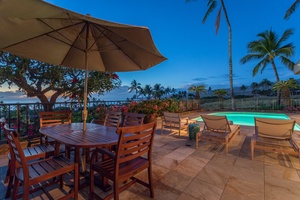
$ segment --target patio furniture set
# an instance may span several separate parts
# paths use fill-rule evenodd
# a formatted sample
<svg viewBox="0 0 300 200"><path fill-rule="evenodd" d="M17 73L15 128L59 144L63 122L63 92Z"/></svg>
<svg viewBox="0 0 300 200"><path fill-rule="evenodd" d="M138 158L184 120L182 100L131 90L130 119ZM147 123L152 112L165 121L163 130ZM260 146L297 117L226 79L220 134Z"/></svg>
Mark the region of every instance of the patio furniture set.
<svg viewBox="0 0 300 200"><path fill-rule="evenodd" d="M9 160L9 167L7 172L5 181L8 185L6 194L6 198L12 197L14 199L21 198L28 199L30 194L46 186L59 182L62 189L63 185L63 175L68 173L74 175L74 185L70 191L60 199L78 198L78 189L86 185L91 185L90 194L95 197L94 191L94 172L100 173L101 180L97 181L101 183L102 189L107 190L111 188L108 184L108 179L115 183L113 185L114 192L110 194L107 198L113 197L117 200L119 193L134 183L139 183L149 188L151 197L154 197L151 173L151 152L153 141L154 132L156 128L156 121L148 124L143 124L144 114L139 114L129 113L125 115L124 125L120 125L120 115L117 113L108 112L106 117L105 124L101 125L93 123L87 123L87 127L86 131L82 131L83 123L72 123L69 119L71 115L69 111L57 111L53 112L41 113L41 125L40 132L43 137L41 137L41 144L33 147L22 149L18 137L18 133L3 122L1 124L10 147ZM89 156L90 168L90 182L84 185L80 185L80 164L82 165L81 171L85 172L86 162L85 156ZM145 182L132 176L145 169L148 169L149 181ZM62 143L66 147L75 151L74 161L70 160L68 150L65 157L60 152ZM88 153L80 155L81 149L87 149L93 152L92 156ZM18 191L21 184L23 185L22 194ZM126 183L128 183L120 187L119 183ZM99 160L99 153L102 158ZM40 187L35 186L40 183Z"/></svg>

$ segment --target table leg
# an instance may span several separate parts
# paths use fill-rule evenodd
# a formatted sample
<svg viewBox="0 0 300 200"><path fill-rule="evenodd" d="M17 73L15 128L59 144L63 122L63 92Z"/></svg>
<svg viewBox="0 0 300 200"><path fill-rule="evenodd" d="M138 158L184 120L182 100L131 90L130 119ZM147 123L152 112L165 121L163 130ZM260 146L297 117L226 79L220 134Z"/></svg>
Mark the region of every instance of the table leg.
<svg viewBox="0 0 300 200"><path fill-rule="evenodd" d="M55 142L55 150L54 155L57 156L60 154L60 143L59 142Z"/></svg>
<svg viewBox="0 0 300 200"><path fill-rule="evenodd" d="M86 152L85 148L82 149L81 162L81 172L85 172L86 170Z"/></svg>

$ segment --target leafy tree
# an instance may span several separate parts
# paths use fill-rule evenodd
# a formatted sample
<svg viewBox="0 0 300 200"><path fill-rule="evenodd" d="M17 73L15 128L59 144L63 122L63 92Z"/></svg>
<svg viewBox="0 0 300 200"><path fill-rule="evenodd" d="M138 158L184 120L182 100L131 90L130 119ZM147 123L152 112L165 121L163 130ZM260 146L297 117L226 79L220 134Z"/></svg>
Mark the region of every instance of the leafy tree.
<svg viewBox="0 0 300 200"><path fill-rule="evenodd" d="M281 91L283 99L284 99L284 104L288 106L292 105L291 104L290 97L291 89L299 89L299 85L297 81L295 79L291 78L289 80L285 81L280 81L274 84L273 89L279 91Z"/></svg>
<svg viewBox="0 0 300 200"><path fill-rule="evenodd" d="M0 52L0 85L7 83L10 88L15 86L26 95L29 97L36 97L40 100L44 107L44 110L51 110L58 97L70 98L79 100L83 99L85 76L85 71L57 66L50 65L46 63L28 59L21 58L8 53ZM109 91L120 86L121 82L116 74L90 71L89 73L88 86L88 92L90 96L93 93L103 94L104 92Z"/></svg>
<svg viewBox="0 0 300 200"><path fill-rule="evenodd" d="M140 91L141 87L141 83L139 83L135 80L134 79L131 83L131 85L128 89L128 92L131 93L133 91L135 91L135 95L134 98L138 98L138 92Z"/></svg>
<svg viewBox="0 0 300 200"><path fill-rule="evenodd" d="M156 83L153 87L153 97L156 99L161 99L161 98L164 94L164 87L157 83L157 85Z"/></svg>
<svg viewBox="0 0 300 200"><path fill-rule="evenodd" d="M258 73L259 69L262 73L267 66L271 64L276 78L276 82L279 82L280 80L275 62L276 58L280 59L283 65L289 68L287 69L293 70L295 63L288 59L294 55L294 51L295 47L292 43L283 44L289 37L293 35L293 29L287 29L280 38L279 38L275 32L271 29L258 34L259 39L251 42L247 46L249 54L245 56L241 59L241 63L244 64L250 61L255 60L260 60L255 66L253 70L253 77ZM277 94L278 98L278 105L280 105L280 93L278 90Z"/></svg>
<svg viewBox="0 0 300 200"><path fill-rule="evenodd" d="M201 93L206 93L206 89L205 85L201 84L203 85L194 86L190 86L188 89L189 92L195 92L195 99L200 99L200 93L203 92Z"/></svg>
<svg viewBox="0 0 300 200"><path fill-rule="evenodd" d="M231 26L227 12L225 5L224 0L206 0L208 9L207 10L202 21L202 23L205 23L209 15L215 10L218 5L218 1L220 5L220 6L218 10L215 24L216 34L217 34L219 29L221 18L222 10L224 13L224 14L228 29L228 46L229 66L229 78L230 84L231 98L232 110L236 110L235 102L234 97L233 78L232 58L232 30ZM188 2L191 0L185 0Z"/></svg>
<svg viewBox="0 0 300 200"><path fill-rule="evenodd" d="M228 94L226 90L224 89L217 89L216 91L215 89L213 93L215 96L216 94L219 100L220 105L220 109L223 109L224 107L224 96L227 96Z"/></svg>
<svg viewBox="0 0 300 200"><path fill-rule="evenodd" d="M300 2L300 0L295 0L295 1L288 9L285 14L284 19L289 19L289 18L296 10L296 9L298 6Z"/></svg>

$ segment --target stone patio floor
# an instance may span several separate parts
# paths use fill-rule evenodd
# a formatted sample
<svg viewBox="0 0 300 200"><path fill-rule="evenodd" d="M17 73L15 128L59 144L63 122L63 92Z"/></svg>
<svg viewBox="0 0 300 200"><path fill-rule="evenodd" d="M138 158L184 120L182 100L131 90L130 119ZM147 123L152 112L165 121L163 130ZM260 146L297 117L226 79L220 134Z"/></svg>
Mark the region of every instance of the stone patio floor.
<svg viewBox="0 0 300 200"><path fill-rule="evenodd" d="M246 200L250 199L259 200L279 199L300 200L300 171L299 160L297 157L286 155L255 150L255 159L251 161L250 154L250 137L252 136L254 128L247 126L241 126L241 134L236 136L229 146L229 153L225 156L224 145L209 141L200 141L198 150L195 149L195 142L189 140L186 131L182 131L180 137L177 130L172 131L164 130L160 136L160 120L158 120L158 127L155 137L153 151L153 171L155 194L155 199L160 200L207 200L236 200L241 199ZM120 199L128 200L150 199L149 191L140 185L135 184L120 195ZM7 167L7 158L5 155L0 157L0 199L4 199L6 187L3 182ZM61 190L54 187L50 187L46 190L55 197L61 196L67 187ZM79 191L79 199L89 199L89 186ZM49 199L41 190L30 196L34 199ZM191 113L188 115L190 119L199 116L199 113ZM146 179L146 170L136 176ZM65 178L67 183L72 180L71 175ZM290 116L299 122L299 115ZM98 195L104 195L101 190L97 189ZM204 127L201 123L199 127Z"/></svg>

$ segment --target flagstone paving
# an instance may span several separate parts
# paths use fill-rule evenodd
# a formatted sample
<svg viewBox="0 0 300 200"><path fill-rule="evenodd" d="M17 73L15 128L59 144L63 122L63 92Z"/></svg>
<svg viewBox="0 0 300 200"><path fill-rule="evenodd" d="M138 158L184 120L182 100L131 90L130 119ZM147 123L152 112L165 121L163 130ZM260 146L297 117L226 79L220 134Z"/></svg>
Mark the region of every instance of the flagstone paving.
<svg viewBox="0 0 300 200"><path fill-rule="evenodd" d="M161 136L160 131L160 120L158 120L158 129L155 136L153 151L153 171L155 194L155 199L160 200L227 200L238 199L249 200L290 199L300 200L300 167L298 157L255 150L255 159L251 161L250 152L250 138L253 133L254 128L247 126L241 126L241 134L236 136L229 146L229 153L225 156L224 145L215 142L207 141L200 141L198 150L195 149L195 141L190 141L186 131L183 131L180 137L177 131L164 130ZM149 195L149 191L140 185L136 184L120 194L120 199L126 200L133 199L137 200L142 199L151 199ZM0 156L0 177L1 181L0 186L0 199L4 199L6 188L3 182L5 176L7 161L6 156ZM89 195L89 186L79 191L79 199L88 199ZM50 194L54 194L55 198L62 195L66 191L52 188L47 188ZM44 192L40 191L30 196L34 199L48 199ZM136 176L146 179L146 170ZM64 180L70 184L72 180L71 175ZM193 113L188 115L191 119L200 114ZM292 118L296 119L299 124L299 117L295 113ZM98 188L97 193L101 195L105 194ZM201 123L199 127L204 127ZM64 189L68 190L70 188L66 187Z"/></svg>

